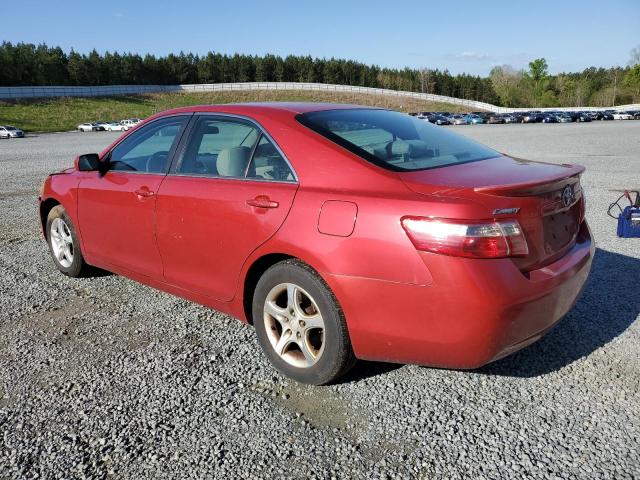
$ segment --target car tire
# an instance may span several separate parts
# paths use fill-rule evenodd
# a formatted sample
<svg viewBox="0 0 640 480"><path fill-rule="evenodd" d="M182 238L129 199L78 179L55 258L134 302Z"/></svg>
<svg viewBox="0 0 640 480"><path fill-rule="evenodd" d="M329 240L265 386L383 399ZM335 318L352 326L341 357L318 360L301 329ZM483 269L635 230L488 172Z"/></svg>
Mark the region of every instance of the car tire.
<svg viewBox="0 0 640 480"><path fill-rule="evenodd" d="M61 205L57 205L49 212L46 223L46 237L50 252L57 268L64 274L70 277L81 277L87 273L90 267L84 260L77 235L74 226L65 209Z"/></svg>
<svg viewBox="0 0 640 480"><path fill-rule="evenodd" d="M254 292L252 306L252 318L259 342L265 354L275 368L284 375L302 383L320 385L330 383L345 374L356 362L352 348L344 315L336 298L322 278L308 265L300 261L291 259L280 262L269 268L259 279Z"/></svg>

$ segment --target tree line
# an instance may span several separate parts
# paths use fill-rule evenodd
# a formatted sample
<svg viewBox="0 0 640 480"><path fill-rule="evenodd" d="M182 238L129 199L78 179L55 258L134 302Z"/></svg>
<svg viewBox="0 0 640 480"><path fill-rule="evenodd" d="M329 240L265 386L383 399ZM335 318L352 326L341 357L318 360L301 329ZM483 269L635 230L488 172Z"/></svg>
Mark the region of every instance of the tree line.
<svg viewBox="0 0 640 480"><path fill-rule="evenodd" d="M587 69L580 73L549 75L545 59L532 61L529 71L517 71L510 66L495 67L488 77L461 74L453 75L448 70L407 68L401 69L379 67L351 60L305 56L249 55L238 54L230 55L212 52L202 55L180 53L161 56L111 52L101 54L94 50L85 55L72 50L68 54L59 47L51 47L45 44L13 43L4 41L0 46L0 86L83 85L155 84L162 85L237 82L309 82L360 86L429 93L481 101L504 106L608 105L638 98L637 88L628 78L634 68Z"/></svg>
<svg viewBox="0 0 640 480"><path fill-rule="evenodd" d="M547 61L543 58L530 61L528 70L516 70L508 65L499 66L492 69L489 77L495 92L500 99L498 104L509 107L529 106L535 107L573 106L577 107L586 106L602 107L635 103L640 103L640 55L634 58L633 50L631 60L628 67L597 68L591 67L577 73L562 73L555 75L549 75Z"/></svg>
<svg viewBox="0 0 640 480"><path fill-rule="evenodd" d="M162 85L237 82L308 82L349 85L431 93L469 99L475 99L492 103L499 100L488 78L464 74L454 76L447 71L434 70L429 72L427 83L424 71L407 68L402 69L382 68L376 65L366 65L356 61L332 58L328 59L308 56L246 55L238 54L230 55L211 52L204 55L198 55L181 53L158 57L148 54L143 56L131 53L108 52L101 54L94 50L85 55L72 50L67 54L59 47L50 47L45 44L16 43L3 42L0 48L0 86L53 85L80 85L157 84Z"/></svg>

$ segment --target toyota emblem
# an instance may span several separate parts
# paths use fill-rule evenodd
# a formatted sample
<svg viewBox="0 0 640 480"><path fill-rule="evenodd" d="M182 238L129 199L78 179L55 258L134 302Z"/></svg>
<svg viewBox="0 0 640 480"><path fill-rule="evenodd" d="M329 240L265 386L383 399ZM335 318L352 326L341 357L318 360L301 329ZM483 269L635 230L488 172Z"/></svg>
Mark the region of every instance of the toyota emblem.
<svg viewBox="0 0 640 480"><path fill-rule="evenodd" d="M564 207L568 207L573 203L574 197L573 189L572 189L571 185L567 185L563 190L562 192L562 196L561 196Z"/></svg>

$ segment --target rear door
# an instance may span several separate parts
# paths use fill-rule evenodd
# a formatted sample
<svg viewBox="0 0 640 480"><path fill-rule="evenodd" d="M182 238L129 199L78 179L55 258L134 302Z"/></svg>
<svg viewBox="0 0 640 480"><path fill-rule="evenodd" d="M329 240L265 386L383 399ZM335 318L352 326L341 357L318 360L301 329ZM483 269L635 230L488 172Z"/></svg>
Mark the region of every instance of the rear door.
<svg viewBox="0 0 640 480"><path fill-rule="evenodd" d="M162 266L155 239L154 220L157 191L167 172L171 158L189 116L180 115L163 118L150 123L127 137L110 151L103 161L108 161L108 170L104 172L90 172L80 182L78 192L78 211L79 225L86 253L100 262L122 267L147 276L161 278Z"/></svg>
<svg viewBox="0 0 640 480"><path fill-rule="evenodd" d="M165 281L183 288L221 300L229 300L234 296L240 271L248 256L275 233L282 224L288 213L298 186L293 170L273 140L255 123L244 118L216 115L201 115L195 119L190 128L189 138L183 145L173 168L162 184L157 196L156 215L157 242L163 263Z"/></svg>

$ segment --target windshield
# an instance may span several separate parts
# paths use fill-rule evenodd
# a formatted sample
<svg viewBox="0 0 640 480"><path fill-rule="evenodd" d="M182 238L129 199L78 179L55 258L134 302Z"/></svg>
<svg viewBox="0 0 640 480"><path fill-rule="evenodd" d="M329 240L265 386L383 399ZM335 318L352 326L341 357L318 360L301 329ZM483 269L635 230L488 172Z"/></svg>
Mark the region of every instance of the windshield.
<svg viewBox="0 0 640 480"><path fill-rule="evenodd" d="M302 124L372 163L392 171L410 171L421 170L476 161L499 156L495 151L442 127L438 127L405 114L392 111L372 109L345 109L313 112L301 114L296 117Z"/></svg>
<svg viewBox="0 0 640 480"><path fill-rule="evenodd" d="M10 126L6 126L5 129L8 130L12 131L17 130L16 127Z"/></svg>

